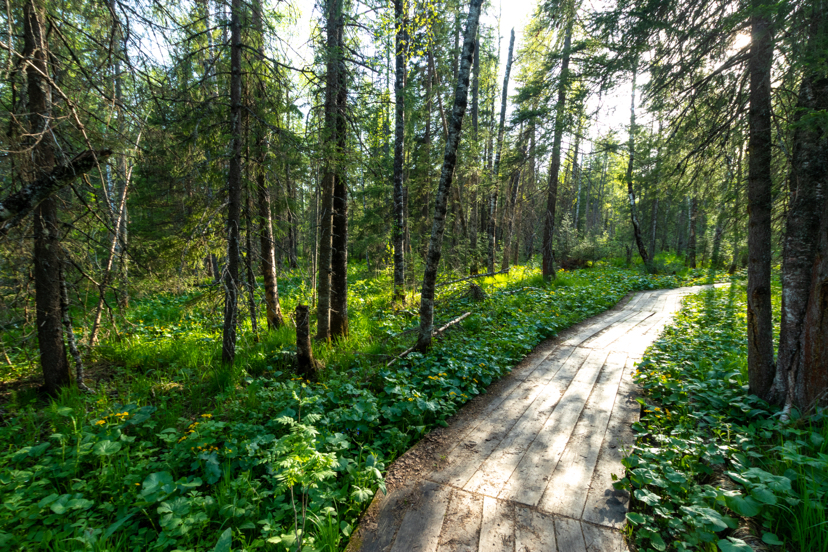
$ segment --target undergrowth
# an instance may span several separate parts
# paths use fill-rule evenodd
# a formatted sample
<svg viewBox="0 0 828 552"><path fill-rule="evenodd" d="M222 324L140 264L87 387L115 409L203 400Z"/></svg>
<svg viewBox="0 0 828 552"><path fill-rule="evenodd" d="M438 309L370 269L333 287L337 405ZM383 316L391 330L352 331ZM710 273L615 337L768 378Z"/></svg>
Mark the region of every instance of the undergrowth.
<svg viewBox="0 0 828 552"><path fill-rule="evenodd" d="M624 460L628 473L615 486L633 491L632 512L628 513L630 536L640 551L689 550L748 552L756 546L789 551L828 552L828 522L825 509L828 498L828 427L824 413L780 424L777 409L748 393L745 288L734 285L690 296L674 322L654 344L638 368L636 379L644 388L642 419L634 427L639 434L631 455ZM779 284L774 287L775 310L778 323Z"/></svg>
<svg viewBox="0 0 828 552"><path fill-rule="evenodd" d="M489 298L474 304L465 292L469 282L441 286L436 310L443 321L469 310L473 314L438 342L428 355L413 354L388 368L385 364L415 339L416 305L396 309L390 302L390 279L350 279L351 336L331 345L314 344L316 355L327 365L319 382L302 381L291 372L295 342L292 328L253 333L248 320L242 328L235 368L221 368L218 295L197 289L181 294L156 294L134 301L118 334L111 332L99 349L98 363L107 367L89 396L69 388L48 404L25 392L15 393L6 404L0 435L0 547L4 550L93 550L97 551L200 550L336 551L344 547L357 519L376 492L383 492L384 468L435 426L441 425L465 403L507 372L541 340L612 306L628 292L709 281L708 273L661 276L605 267L560 274L552 283L545 283L537 270L515 266L509 274L477 279ZM308 301L308 290L299 279L280 279L283 307L288 313L298 301Z"/></svg>

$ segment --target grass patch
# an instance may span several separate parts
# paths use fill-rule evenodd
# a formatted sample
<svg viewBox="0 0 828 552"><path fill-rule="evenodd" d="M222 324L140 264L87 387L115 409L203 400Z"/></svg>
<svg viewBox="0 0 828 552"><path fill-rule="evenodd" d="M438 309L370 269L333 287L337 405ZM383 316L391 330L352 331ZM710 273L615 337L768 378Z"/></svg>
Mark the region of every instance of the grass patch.
<svg viewBox="0 0 828 552"><path fill-rule="evenodd" d="M747 393L746 290L736 285L690 296L675 321L653 345L637 369L636 379L645 391L641 421L634 427L638 433L637 442L625 463L627 475L615 486L633 491L628 530L639 550L695 550L731 552L751 550L745 542L754 539L773 549L815 552L828 552L828 523L825 510L828 493L828 427L824 414L780 424L774 407ZM778 322L779 284L774 287L775 313Z"/></svg>

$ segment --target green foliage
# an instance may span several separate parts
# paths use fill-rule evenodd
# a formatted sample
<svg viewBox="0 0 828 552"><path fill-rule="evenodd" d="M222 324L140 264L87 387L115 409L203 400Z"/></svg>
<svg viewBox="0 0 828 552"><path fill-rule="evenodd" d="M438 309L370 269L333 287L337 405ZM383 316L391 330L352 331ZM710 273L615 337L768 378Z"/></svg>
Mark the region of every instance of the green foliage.
<svg viewBox="0 0 828 552"><path fill-rule="evenodd" d="M772 408L755 396L747 395L747 380L744 289L734 285L727 289L710 290L688 298L682 311L637 367L636 378L645 391L642 419L633 427L638 433L637 443L624 462L628 472L615 486L633 491L632 511L628 515L634 541L640 550L714 550L716 546L723 552L751 550L743 541L731 535L743 518L752 518L763 542L772 545L789 544L791 550L828 551L825 508L828 491L828 426L823 415L780 425Z"/></svg>
<svg viewBox="0 0 828 552"><path fill-rule="evenodd" d="M317 346L317 354L328 364L319 383L310 383L289 373L294 338L290 328L256 337L243 331L235 372L221 372L216 329L219 313L212 314L210 301L196 302L193 295L155 295L133 304L131 330L119 341L109 340L101 346L116 375L111 385L90 396L68 389L46 409L11 405L14 412L0 432L3 451L0 455L0 542L4 549L157 550L250 550L338 550L348 538L356 520L377 492L384 492L383 472L388 464L504 374L543 339L611 306L630 291L674 286L689 282L674 276L649 276L638 271L603 268L558 273L557 279L546 285L537 270L514 266L511 273L477 280L489 296L483 303L471 303L465 282L441 286L437 312L446 319L468 310L474 313L439 342L428 355L414 354L388 368L387 359L406 345L412 334L399 334L417 326L413 308L392 310L388 279L357 279L351 282L352 336L332 346ZM297 281L286 280L282 288L286 306L301 299L305 291ZM773 489L770 482L756 478L757 496L764 497L760 485Z"/></svg>

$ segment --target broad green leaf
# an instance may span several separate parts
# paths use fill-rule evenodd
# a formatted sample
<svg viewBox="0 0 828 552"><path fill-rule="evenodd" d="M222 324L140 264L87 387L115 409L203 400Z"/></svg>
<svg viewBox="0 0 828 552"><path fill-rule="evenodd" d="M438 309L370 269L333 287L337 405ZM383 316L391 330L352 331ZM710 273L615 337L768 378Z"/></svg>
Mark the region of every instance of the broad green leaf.
<svg viewBox="0 0 828 552"><path fill-rule="evenodd" d="M760 512L761 508L759 503L751 497L745 497L737 495L735 496L725 496L725 502L727 507L737 514L744 517L751 517L755 516Z"/></svg>
<svg viewBox="0 0 828 552"><path fill-rule="evenodd" d="M232 536L232 528L227 528L220 536L212 552L231 552Z"/></svg>
<svg viewBox="0 0 828 552"><path fill-rule="evenodd" d="M634 492L635 498L641 501L650 506L654 506L660 503L661 498L660 496L645 489L636 489Z"/></svg>
<svg viewBox="0 0 828 552"><path fill-rule="evenodd" d="M753 552L753 549L742 540L731 537L727 539L722 539L717 542L718 546L721 552Z"/></svg>
<svg viewBox="0 0 828 552"><path fill-rule="evenodd" d="M115 454L121 450L122 446L120 442L113 442L109 440L102 440L95 444L93 448L93 453L97 456L110 456Z"/></svg>
<svg viewBox="0 0 828 552"><path fill-rule="evenodd" d="M774 533L765 532L762 536L762 541L767 544L772 545L784 545L784 541L780 540Z"/></svg>
<svg viewBox="0 0 828 552"><path fill-rule="evenodd" d="M653 532L650 538L651 544L657 551L662 552L666 549L666 544L659 533Z"/></svg>
<svg viewBox="0 0 828 552"><path fill-rule="evenodd" d="M646 518L642 514L634 512L628 512L626 515L627 519L632 523L636 525L640 525L646 522Z"/></svg>

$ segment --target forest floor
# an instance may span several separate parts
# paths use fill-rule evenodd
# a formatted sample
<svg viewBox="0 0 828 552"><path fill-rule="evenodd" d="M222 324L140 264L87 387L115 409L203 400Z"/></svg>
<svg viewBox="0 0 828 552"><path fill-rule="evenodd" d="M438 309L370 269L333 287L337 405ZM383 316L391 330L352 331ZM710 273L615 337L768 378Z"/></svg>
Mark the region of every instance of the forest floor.
<svg viewBox="0 0 828 552"><path fill-rule="evenodd" d="M352 539L352 549L367 552L387 551L450 552L465 551L619 552L627 549L621 530L626 521L629 492L612 488L614 479L623 477L622 454L635 442L631 427L639 418L638 390L632 379L634 367L677 310L682 298L703 288L692 287L639 293L610 310L543 342L504 379L462 409L447 428L437 429L390 466L386 480L390 487L387 496L378 494L360 526L359 539Z"/></svg>
<svg viewBox="0 0 828 552"><path fill-rule="evenodd" d="M511 371L538 343L612 307L630 292L705 283L720 276L705 270L664 276L607 266L560 273L553 282L544 282L537 268L513 267L509 274L477 279L487 296L482 302L471 299L467 281L440 286L436 307L438 323L472 312L443 337L427 355L413 354L389 367L387 363L415 340L416 301L403 308L392 304L390 275L368 275L356 265L349 279L351 330L349 337L329 345L314 343L315 353L327 366L319 382L304 381L292 373L296 339L291 325L276 331L252 331L249 315L241 326L235 366L220 364L221 296L216 287L187 288L174 292L149 289L135 294L128 310L115 314L89 364L97 367L88 383L95 391L88 395L70 387L53 401L37 396L37 357L33 341L13 326L4 329L6 364L0 364L0 379L8 385L0 410L0 546L4 550L93 550L97 551L194 550L253 550L294 551L301 540L304 550L337 551L347 544L355 523L373 498L395 479L385 468L436 427L444 427L461 407ZM280 279L281 303L286 314L299 302L309 303L310 291L301 276ZM76 331L83 340L90 323L78 314L92 310L87 307L75 313Z"/></svg>

